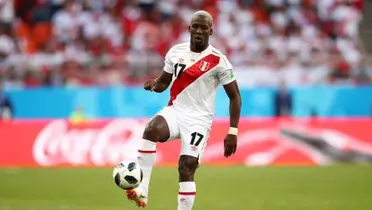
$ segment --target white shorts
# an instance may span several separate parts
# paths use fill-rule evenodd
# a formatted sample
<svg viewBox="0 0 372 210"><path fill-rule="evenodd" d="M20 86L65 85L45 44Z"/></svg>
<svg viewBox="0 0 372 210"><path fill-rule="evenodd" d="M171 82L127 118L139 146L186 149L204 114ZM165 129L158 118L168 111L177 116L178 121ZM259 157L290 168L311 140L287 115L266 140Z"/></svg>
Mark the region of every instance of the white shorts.
<svg viewBox="0 0 372 210"><path fill-rule="evenodd" d="M202 154L206 146L207 142L209 138L210 128L201 125L196 123L192 123L186 120L182 120L182 116L171 106L167 106L157 113L156 115L159 115L165 118L166 122L167 122L170 134L168 141L176 139L181 139L181 151L180 155L186 155L196 157L198 158L200 164Z"/></svg>

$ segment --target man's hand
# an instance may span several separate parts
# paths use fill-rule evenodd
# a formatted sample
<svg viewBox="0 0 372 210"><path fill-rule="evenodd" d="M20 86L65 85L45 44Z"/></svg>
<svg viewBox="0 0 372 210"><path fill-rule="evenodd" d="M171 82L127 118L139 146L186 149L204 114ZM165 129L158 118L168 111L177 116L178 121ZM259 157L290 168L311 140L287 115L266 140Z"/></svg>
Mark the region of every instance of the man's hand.
<svg viewBox="0 0 372 210"><path fill-rule="evenodd" d="M229 134L225 137L224 142L224 155L225 157L229 157L235 153L237 148L237 136L235 135Z"/></svg>
<svg viewBox="0 0 372 210"><path fill-rule="evenodd" d="M157 84L156 80L149 80L144 83L144 88L145 90L154 91L156 87L156 82Z"/></svg>

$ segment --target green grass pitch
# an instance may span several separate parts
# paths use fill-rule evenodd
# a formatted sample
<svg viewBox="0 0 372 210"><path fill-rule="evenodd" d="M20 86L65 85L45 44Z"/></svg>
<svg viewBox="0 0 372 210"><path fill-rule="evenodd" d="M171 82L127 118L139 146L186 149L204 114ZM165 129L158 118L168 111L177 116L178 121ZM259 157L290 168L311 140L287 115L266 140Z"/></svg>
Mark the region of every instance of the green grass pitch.
<svg viewBox="0 0 372 210"><path fill-rule="evenodd" d="M315 210L367 210L372 209L372 168L368 166L348 166L316 167L245 167L241 166L227 167L210 167L204 166L199 169L197 176L197 195L194 210ZM4 168L0 170L0 210L52 210L56 209L83 210L130 210L137 209L133 203L127 200L122 190L115 186L111 176L112 168L81 168L77 169L49 168L40 169ZM177 199L178 185L176 168L156 168L153 172L148 210L177 210Z"/></svg>

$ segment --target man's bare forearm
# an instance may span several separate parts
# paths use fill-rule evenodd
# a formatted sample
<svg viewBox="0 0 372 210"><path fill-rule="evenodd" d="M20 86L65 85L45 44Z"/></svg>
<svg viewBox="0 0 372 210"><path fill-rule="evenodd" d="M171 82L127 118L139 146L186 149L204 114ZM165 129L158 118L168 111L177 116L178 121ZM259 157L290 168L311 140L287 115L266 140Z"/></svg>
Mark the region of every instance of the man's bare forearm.
<svg viewBox="0 0 372 210"><path fill-rule="evenodd" d="M166 90L167 89L169 85L158 82L157 82L155 87L154 92L160 93Z"/></svg>
<svg viewBox="0 0 372 210"><path fill-rule="evenodd" d="M158 78L155 79L155 88L152 90L155 92L160 93L166 90L170 84L172 80L172 74L168 73L163 70Z"/></svg>
<svg viewBox="0 0 372 210"><path fill-rule="evenodd" d="M240 96L236 96L236 97L230 99L230 105L229 109L230 115L230 127L238 128L239 120L240 120L241 106L242 105Z"/></svg>

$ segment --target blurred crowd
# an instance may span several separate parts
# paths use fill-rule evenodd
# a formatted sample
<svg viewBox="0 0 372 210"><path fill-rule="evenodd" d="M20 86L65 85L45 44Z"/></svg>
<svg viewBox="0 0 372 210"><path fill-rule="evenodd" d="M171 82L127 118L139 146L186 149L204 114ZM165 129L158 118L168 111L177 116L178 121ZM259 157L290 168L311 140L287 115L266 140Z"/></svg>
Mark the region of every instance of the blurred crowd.
<svg viewBox="0 0 372 210"><path fill-rule="evenodd" d="M138 84L149 78L156 77L163 66L163 58L169 48L174 44L190 41L187 29L192 13L200 9L208 10L213 16L215 33L211 41L213 45L225 53L241 76L243 81L257 78L249 76L251 72L263 83L278 71L286 76L280 80L293 77L296 83L334 82L361 83L370 82L370 73L361 49L358 30L362 18L363 0L26 0L0 0L0 76L8 87L26 87L67 85L65 86L93 85ZM312 77L310 72L320 72L318 77Z"/></svg>

